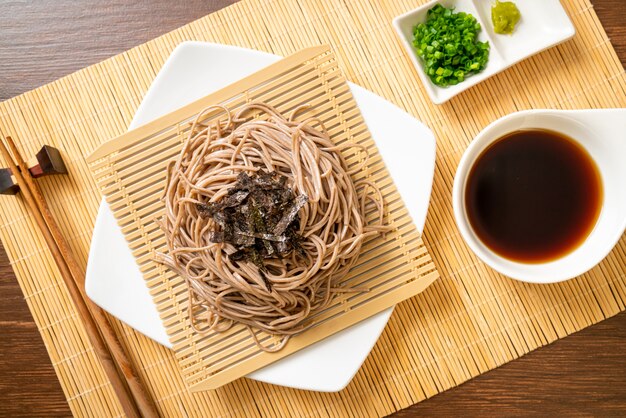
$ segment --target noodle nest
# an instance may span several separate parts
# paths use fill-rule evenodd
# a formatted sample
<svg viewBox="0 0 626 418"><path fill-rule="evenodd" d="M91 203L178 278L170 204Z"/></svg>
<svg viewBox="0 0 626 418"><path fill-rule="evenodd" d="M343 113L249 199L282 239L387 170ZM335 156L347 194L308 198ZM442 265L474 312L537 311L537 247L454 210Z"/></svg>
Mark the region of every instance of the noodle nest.
<svg viewBox="0 0 626 418"><path fill-rule="evenodd" d="M348 143L337 145L330 138L321 122L314 117L302 118L304 106L286 117L265 103L251 103L234 112L222 107L210 107L198 115L178 158L169 164L164 198L165 214L160 224L167 238L168 254L159 254L159 260L185 279L189 290L189 315L196 332L225 331L237 322L249 328L257 344L266 351L276 351L282 348L290 336L301 332L312 325L311 317L329 305L335 293L362 290L339 285L356 261L364 241L389 229L383 224L384 212L382 195L377 187L368 181L353 182L352 176L365 167L366 157L349 169L344 155L368 155L363 147ZM298 212L302 252L293 251L287 258L265 258L263 273L255 264L248 261L234 261L229 258L235 250L231 244L210 241L210 234L220 228L214 220L201 214L198 206L223 199L242 172L251 175L261 170L285 176L294 195L305 195L308 201ZM269 346L258 339L254 330L261 330L281 338L280 343ZM217 111L223 113L216 123L205 125L200 121ZM377 212L376 223L366 224L366 212Z"/></svg>

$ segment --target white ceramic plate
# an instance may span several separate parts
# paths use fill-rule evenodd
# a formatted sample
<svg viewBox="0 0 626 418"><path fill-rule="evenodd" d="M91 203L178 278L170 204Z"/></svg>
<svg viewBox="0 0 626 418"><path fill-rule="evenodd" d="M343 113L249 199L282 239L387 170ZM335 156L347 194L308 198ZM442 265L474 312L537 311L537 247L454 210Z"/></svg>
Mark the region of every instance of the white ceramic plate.
<svg viewBox="0 0 626 418"><path fill-rule="evenodd" d="M228 46L196 42L185 42L175 49L155 79L139 108L129 128L133 129L162 115L168 113L277 61L280 57L256 51ZM86 292L94 302L122 321L163 345L170 347L168 338L151 297L132 255L108 205L103 200L96 220L89 257L86 279ZM350 84L351 89L375 141L418 229L423 229L431 190L435 159L435 138L428 128L393 105L363 88ZM389 319L393 309L389 309L251 374L249 378L284 386L319 391L338 391L347 385L364 361Z"/></svg>
<svg viewBox="0 0 626 418"><path fill-rule="evenodd" d="M408 55L411 59L425 88L433 103L440 105L463 91L500 72L522 60L573 37L575 33L575 29L559 0L513 0L520 12L521 17L512 35L501 35L494 32L491 20L491 7L494 1L488 0L435 0L393 19L393 25ZM425 21L427 11L438 3L448 8L454 7L457 12L471 13L481 25L482 29L479 34L479 41L489 41L490 45L489 61L483 71L469 77L464 81L456 85L443 88L433 84L426 74L423 65L412 44L414 26Z"/></svg>

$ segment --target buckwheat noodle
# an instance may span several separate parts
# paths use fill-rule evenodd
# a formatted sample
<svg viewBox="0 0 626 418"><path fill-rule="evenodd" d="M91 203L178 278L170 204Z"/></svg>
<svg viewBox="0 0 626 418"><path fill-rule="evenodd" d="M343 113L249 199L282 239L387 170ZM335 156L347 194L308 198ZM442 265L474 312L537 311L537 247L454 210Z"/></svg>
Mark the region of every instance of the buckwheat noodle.
<svg viewBox="0 0 626 418"><path fill-rule="evenodd" d="M265 103L251 103L235 112L223 107L213 106L202 111L195 120L179 157L169 165L164 196L165 214L160 224L167 238L168 254L159 254L159 260L185 279L189 290L189 315L195 332L224 332L236 322L247 326L258 346L266 351L279 351L291 336L312 326L308 318L327 307L336 293L362 290L337 286L356 261L364 241L389 229L384 223L384 208L382 193L373 183L366 181L354 182L351 176L363 168L366 158L349 170L342 152L350 151L358 155L367 155L365 148L354 144L335 145L319 120L311 116L298 121L296 116L306 107L298 108L287 118ZM252 174L260 169L285 175L294 194L308 196L308 202L299 210L302 247L306 256L293 254L286 258L264 260L265 278L253 263L228 259L235 249L231 244L210 242L208 235L219 227L212 219L200 216L198 205L218 201L225 196L241 172ZM255 329L281 337L280 343L267 346L257 339ZM223 111L221 121L207 126L201 122L207 115ZM367 208L375 208L377 222L367 225L365 218Z"/></svg>

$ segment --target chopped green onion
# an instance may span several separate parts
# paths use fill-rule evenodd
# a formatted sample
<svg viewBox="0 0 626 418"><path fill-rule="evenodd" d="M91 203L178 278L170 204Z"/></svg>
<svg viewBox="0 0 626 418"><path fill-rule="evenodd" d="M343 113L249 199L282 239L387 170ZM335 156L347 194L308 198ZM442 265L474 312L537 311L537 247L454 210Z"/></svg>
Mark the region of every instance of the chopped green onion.
<svg viewBox="0 0 626 418"><path fill-rule="evenodd" d="M482 28L472 14L462 12L454 13L452 9L445 8L439 4L428 10L426 22L416 25L413 30L414 39L413 44L424 63L426 73L434 84L444 87L457 84L465 80L467 76L482 71L487 64L490 46L488 42L481 42L477 40L478 33Z"/></svg>

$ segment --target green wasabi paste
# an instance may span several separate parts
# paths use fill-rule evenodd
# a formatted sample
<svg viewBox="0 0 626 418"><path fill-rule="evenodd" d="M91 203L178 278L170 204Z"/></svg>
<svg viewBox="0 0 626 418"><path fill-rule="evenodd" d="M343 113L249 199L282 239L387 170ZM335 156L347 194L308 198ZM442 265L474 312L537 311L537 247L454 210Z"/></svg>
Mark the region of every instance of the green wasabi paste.
<svg viewBox="0 0 626 418"><path fill-rule="evenodd" d="M509 1L503 2L496 0L495 4L492 6L491 11L492 22L494 27L494 31L499 34L512 34L516 25L519 21L521 16L519 10L514 3Z"/></svg>

